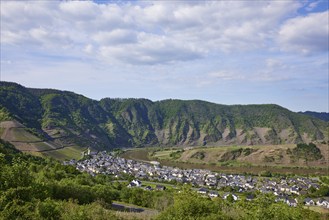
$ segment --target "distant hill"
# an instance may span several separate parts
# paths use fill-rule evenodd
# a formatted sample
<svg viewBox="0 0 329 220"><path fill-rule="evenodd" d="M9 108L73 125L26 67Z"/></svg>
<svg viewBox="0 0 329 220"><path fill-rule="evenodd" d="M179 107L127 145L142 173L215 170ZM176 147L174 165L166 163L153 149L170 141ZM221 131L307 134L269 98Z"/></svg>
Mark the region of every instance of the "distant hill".
<svg viewBox="0 0 329 220"><path fill-rule="evenodd" d="M15 121L24 126L24 131L31 132L42 141L47 141L56 147L74 146L89 147L100 149L123 147L166 146L181 145L191 146L200 145L222 145L237 144L242 145L277 144L307 142L318 140L328 140L328 122L306 115L295 113L275 104L257 105L223 105L197 100L184 101L180 100L166 100L154 102L146 99L117 99L105 98L99 101L93 100L72 92L49 89L37 89L27 88L18 84L9 82L0 82L0 121ZM0 129L0 136L4 136L4 128ZM11 139L11 143L15 144L15 140Z"/></svg>
<svg viewBox="0 0 329 220"><path fill-rule="evenodd" d="M310 111L306 111L304 112L298 112L298 113L311 116L322 120L328 122L329 122L329 113L323 112L316 112Z"/></svg>

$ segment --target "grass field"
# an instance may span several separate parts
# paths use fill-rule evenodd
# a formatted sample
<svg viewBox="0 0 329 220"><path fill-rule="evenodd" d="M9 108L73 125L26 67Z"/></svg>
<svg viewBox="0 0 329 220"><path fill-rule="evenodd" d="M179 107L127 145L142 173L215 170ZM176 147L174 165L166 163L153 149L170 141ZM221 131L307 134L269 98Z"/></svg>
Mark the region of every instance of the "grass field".
<svg viewBox="0 0 329 220"><path fill-rule="evenodd" d="M296 160L292 160L291 156L287 152L297 146L293 145L279 145L257 146L234 146L212 147L204 147L194 148L182 151L182 149L172 148L174 149L156 150L150 153L151 159L158 160L168 160L180 162L199 164L212 164L228 166L236 165L237 166L247 166L251 165L264 166L270 166L301 167L315 167L324 168L328 166L328 157L327 146L319 144L318 146L321 150L323 157L321 160L313 161L307 161L303 158Z"/></svg>
<svg viewBox="0 0 329 220"><path fill-rule="evenodd" d="M218 159L213 163L209 158L213 157L217 157L221 155L225 152L235 150L241 148L252 148L249 146L224 146L226 147L196 148L186 150L179 159L171 159L170 154L183 148L177 148L167 149L162 151L160 148L136 149L125 151L121 156L127 159L131 159L141 161L148 161L155 160L159 161L162 165L181 168L182 169L206 169L218 172L232 173L236 174L241 173L248 173L257 175L264 172L268 171L272 173L307 175L328 175L328 169L325 165L321 167L315 167L299 166L285 163L281 164L272 163L268 164L264 163L253 163L253 161L243 160L232 160L224 162L219 162ZM293 145L283 145L279 146L253 146L254 149L257 149L256 153L261 151L271 153L273 153L273 149L285 150L294 147ZM207 154L203 160L194 159L189 159L192 154L200 150L205 151ZM259 160L259 158L255 158L257 155L250 154L252 157Z"/></svg>
<svg viewBox="0 0 329 220"><path fill-rule="evenodd" d="M329 209L323 208L324 207L312 206L304 206L305 209L309 209L316 212L323 214L329 214Z"/></svg>
<svg viewBox="0 0 329 220"><path fill-rule="evenodd" d="M27 152L24 153L28 154L33 155L33 156L44 157L41 152L38 152L31 151Z"/></svg>
<svg viewBox="0 0 329 220"><path fill-rule="evenodd" d="M49 151L42 152L40 153L44 156L49 156L59 160L79 159L83 156L81 154L85 149L75 146L71 146L73 147L66 147L61 149Z"/></svg>
<svg viewBox="0 0 329 220"><path fill-rule="evenodd" d="M35 156L46 157L51 157L58 160L65 161L63 160L77 159L81 159L82 155L81 154L83 151L83 149L76 146L72 146L74 147L67 147L60 149L56 150L44 151L45 152L30 151L24 152ZM84 150L86 150L85 148Z"/></svg>
<svg viewBox="0 0 329 220"><path fill-rule="evenodd" d="M151 161L148 155L149 154L149 150L145 148L143 149L136 149L125 151L122 156L127 159L130 159L135 160L137 157L138 159L136 160L140 161Z"/></svg>
<svg viewBox="0 0 329 220"><path fill-rule="evenodd" d="M155 154L151 157L156 158L157 158L161 160L166 159L170 159L170 154L174 152L177 152L177 149L173 149L171 150L159 151L155 152Z"/></svg>

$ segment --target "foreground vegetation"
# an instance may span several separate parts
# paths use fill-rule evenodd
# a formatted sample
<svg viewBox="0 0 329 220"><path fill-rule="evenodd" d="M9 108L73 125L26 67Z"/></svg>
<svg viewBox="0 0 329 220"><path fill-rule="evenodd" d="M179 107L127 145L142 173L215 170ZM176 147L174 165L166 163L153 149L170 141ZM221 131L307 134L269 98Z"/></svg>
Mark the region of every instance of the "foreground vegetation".
<svg viewBox="0 0 329 220"><path fill-rule="evenodd" d="M166 198L169 202L171 198L171 192L150 192L139 189L130 189L126 187L126 183L116 182L112 182L112 178L109 176L100 175L93 177L88 174L79 172L72 166L65 166L58 162L49 158L45 159L24 154L18 152L8 143L6 143L0 139L0 164L1 168L0 173L0 219L117 219L116 213L111 207L113 200L129 203L145 207L154 208L161 210L164 208Z"/></svg>
<svg viewBox="0 0 329 220"><path fill-rule="evenodd" d="M321 215L305 209L301 206L293 208L281 203L275 203L273 197L269 195L263 195L253 202L248 202L244 200L241 200L235 203L218 198L212 200L198 196L194 193L188 190L186 190L175 197L174 204L167 209L158 216L158 219L206 219L210 220L215 219L279 219L319 219Z"/></svg>
<svg viewBox="0 0 329 220"><path fill-rule="evenodd" d="M148 218L165 219L288 219L321 219L321 214L302 208L304 207L291 208L284 204L274 202L271 196L261 195L253 202L242 201L235 202L218 198L214 199L204 198L198 195L188 187L181 188L179 192L173 189L169 189L165 191L146 191L140 188L126 188L127 183L115 181L109 176L102 175L92 176L88 174L79 172L72 166L63 166L59 162L49 158L45 159L17 152L12 145L0 139L0 219L115 219L138 218L137 213L119 213L112 208L112 201L118 201L161 211L159 215L148 216ZM144 215L141 219L146 219Z"/></svg>

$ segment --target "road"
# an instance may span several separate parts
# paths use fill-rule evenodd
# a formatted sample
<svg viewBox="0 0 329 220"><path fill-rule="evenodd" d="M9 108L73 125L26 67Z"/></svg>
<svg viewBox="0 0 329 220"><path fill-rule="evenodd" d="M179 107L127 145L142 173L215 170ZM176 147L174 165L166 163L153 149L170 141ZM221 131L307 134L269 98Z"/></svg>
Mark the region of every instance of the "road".
<svg viewBox="0 0 329 220"><path fill-rule="evenodd" d="M133 205L129 204L125 204L114 201L113 203L112 201L112 208L119 211L131 212L144 213L145 213L153 215L157 214L158 212L157 210L141 207L140 207Z"/></svg>

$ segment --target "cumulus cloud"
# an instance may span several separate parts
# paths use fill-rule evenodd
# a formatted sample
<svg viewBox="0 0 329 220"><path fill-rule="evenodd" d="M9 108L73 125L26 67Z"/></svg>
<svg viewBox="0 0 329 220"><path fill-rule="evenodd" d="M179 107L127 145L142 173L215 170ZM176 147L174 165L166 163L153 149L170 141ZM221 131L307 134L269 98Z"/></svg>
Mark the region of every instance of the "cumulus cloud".
<svg viewBox="0 0 329 220"><path fill-rule="evenodd" d="M287 21L281 28L279 32L279 38L278 40L282 49L286 51L296 51L304 54L308 54L316 52L328 52L328 41L329 27L328 23L329 16L328 11L324 11L326 12L308 14L310 15L303 17L299 17L293 18Z"/></svg>
<svg viewBox="0 0 329 220"><path fill-rule="evenodd" d="M62 2L59 4L59 8L60 12L63 12L62 15L67 16L71 18L73 18L69 16L73 16L74 19L85 20L93 19L94 18L98 15L100 11L100 7L99 7L91 1L65 1L67 2Z"/></svg>
<svg viewBox="0 0 329 220"><path fill-rule="evenodd" d="M299 3L293 1L247 2L243 1L179 2L162 1L150 2L114 4L97 4L91 1L82 1L48 2L32 1L30 2L3 2L1 8L1 31L2 43L21 45L33 42L32 46L44 48L44 46L58 48L59 44L64 48L71 48L71 53L76 53L79 57L81 52L89 56L94 56L104 60L120 62L126 62L132 64L164 64L203 58L213 53L231 53L242 50L248 51L266 47L273 37L273 30L278 29L281 21L289 14L297 10ZM285 36L285 28L282 35ZM64 51L58 51L59 55Z"/></svg>
<svg viewBox="0 0 329 220"><path fill-rule="evenodd" d="M111 44L100 47L100 52L103 57L107 58L111 57L114 59L123 61L128 63L135 64L149 64L170 63L176 61L182 61L191 60L195 59L200 58L202 51L198 49L187 43L180 43L168 37L163 36L159 37L158 35L142 32L138 34L137 39L138 43L134 44L124 44L126 45Z"/></svg>
<svg viewBox="0 0 329 220"><path fill-rule="evenodd" d="M116 30L105 32L107 31L102 31L98 32L92 36L92 39L96 42L101 45L116 44L121 44L136 43L137 41L137 35L135 31L126 30L122 29L116 29Z"/></svg>

